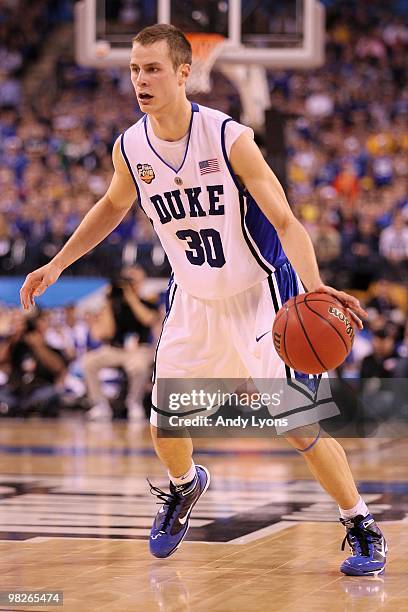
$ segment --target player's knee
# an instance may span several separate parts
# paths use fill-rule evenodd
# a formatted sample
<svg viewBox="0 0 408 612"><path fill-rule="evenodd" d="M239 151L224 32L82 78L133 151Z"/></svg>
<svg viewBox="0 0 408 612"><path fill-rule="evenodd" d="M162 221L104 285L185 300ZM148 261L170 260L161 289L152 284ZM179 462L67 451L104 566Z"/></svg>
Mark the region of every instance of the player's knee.
<svg viewBox="0 0 408 612"><path fill-rule="evenodd" d="M320 437L321 429L319 423L313 424L297 428L293 430L289 434L285 436L288 441L294 448L300 452L306 452L312 449L318 441Z"/></svg>

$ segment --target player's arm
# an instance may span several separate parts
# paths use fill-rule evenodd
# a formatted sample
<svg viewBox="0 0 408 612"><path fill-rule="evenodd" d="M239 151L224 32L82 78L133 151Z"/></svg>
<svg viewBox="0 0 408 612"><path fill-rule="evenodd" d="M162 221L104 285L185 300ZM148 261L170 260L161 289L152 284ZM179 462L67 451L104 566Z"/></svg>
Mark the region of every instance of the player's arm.
<svg viewBox="0 0 408 612"><path fill-rule="evenodd" d="M321 279L312 242L304 227L296 218L290 208L283 189L278 180L264 159L258 147L248 133L244 132L237 139L231 147L230 162L235 173L258 204L265 215L275 228L286 254L308 291L324 291L334 296L360 316L366 316L357 299L346 293L324 285Z"/></svg>
<svg viewBox="0 0 408 612"><path fill-rule="evenodd" d="M117 227L131 207L137 196L134 183L120 150L120 142L119 137L115 143L112 155L114 167L114 174L110 185L106 193L91 209L85 216L80 224L64 246L49 263L28 275L20 291L20 297L23 308L27 309L34 304L34 296L40 295L52 284L58 279L63 270L69 266L100 243Z"/></svg>

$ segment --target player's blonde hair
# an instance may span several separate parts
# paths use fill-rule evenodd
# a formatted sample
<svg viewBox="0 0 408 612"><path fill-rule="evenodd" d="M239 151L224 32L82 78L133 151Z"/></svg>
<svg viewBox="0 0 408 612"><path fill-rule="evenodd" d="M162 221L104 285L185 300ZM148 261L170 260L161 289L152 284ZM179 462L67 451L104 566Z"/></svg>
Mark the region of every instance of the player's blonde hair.
<svg viewBox="0 0 408 612"><path fill-rule="evenodd" d="M190 43L182 31L172 25L166 24L158 24L144 28L132 40L132 44L137 43L143 46L148 46L153 44L158 41L163 40L167 41L169 51L169 55L175 71L181 64L191 64L192 60L192 51Z"/></svg>

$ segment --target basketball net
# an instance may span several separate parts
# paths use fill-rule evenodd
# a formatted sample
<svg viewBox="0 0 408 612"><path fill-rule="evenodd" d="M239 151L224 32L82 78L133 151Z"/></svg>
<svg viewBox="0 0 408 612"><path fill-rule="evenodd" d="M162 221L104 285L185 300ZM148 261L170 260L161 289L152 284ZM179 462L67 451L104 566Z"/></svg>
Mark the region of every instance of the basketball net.
<svg viewBox="0 0 408 612"><path fill-rule="evenodd" d="M221 35L214 33L188 33L186 35L192 47L192 68L186 84L187 93L196 93L201 92L208 93L211 88L210 76L211 70L220 54L225 44L225 38Z"/></svg>

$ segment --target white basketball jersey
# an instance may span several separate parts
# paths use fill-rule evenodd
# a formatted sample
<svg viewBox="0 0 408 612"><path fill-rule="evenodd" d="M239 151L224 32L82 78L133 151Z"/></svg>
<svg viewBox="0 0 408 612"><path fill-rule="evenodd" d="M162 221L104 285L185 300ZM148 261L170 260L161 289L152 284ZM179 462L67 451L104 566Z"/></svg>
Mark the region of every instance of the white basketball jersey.
<svg viewBox="0 0 408 612"><path fill-rule="evenodd" d="M154 149L148 136L146 115L123 134L121 140L121 151L136 185L140 205L153 224L172 267L175 281L189 294L204 299L216 299L223 298L242 292L259 282L278 267L287 261L275 230L248 192L241 187L229 163L229 152L226 148L225 133L231 118L221 112L193 103L191 120L184 158L179 168L172 168Z"/></svg>

